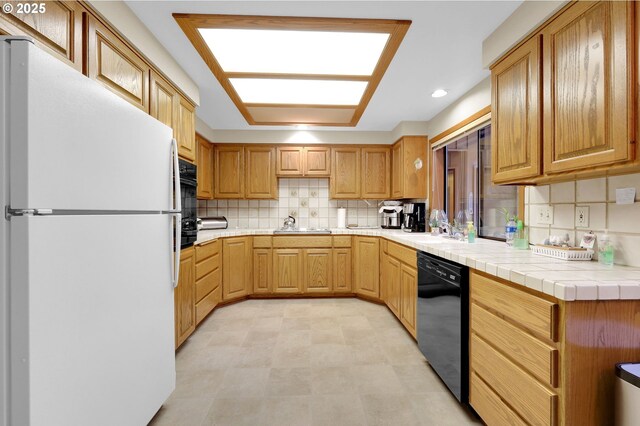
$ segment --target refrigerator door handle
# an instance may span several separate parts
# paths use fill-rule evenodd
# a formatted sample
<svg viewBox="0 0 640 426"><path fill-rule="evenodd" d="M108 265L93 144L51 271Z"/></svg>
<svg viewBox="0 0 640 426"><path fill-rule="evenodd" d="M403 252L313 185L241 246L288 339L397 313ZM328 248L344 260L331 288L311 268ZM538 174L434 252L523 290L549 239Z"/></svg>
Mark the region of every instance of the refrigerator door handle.
<svg viewBox="0 0 640 426"><path fill-rule="evenodd" d="M173 165L173 179L172 183L173 187L173 204L170 212L175 213L181 213L181 195L180 178L180 174L178 156L178 151L177 142L175 138L171 142L171 146Z"/></svg>
<svg viewBox="0 0 640 426"><path fill-rule="evenodd" d="M173 257L173 263L171 268L172 280L173 287L175 288L179 285L180 262L181 236L181 223L182 215L179 213L172 213L171 215L174 220L170 221L170 226L173 227L173 234L170 239L170 243L172 247Z"/></svg>

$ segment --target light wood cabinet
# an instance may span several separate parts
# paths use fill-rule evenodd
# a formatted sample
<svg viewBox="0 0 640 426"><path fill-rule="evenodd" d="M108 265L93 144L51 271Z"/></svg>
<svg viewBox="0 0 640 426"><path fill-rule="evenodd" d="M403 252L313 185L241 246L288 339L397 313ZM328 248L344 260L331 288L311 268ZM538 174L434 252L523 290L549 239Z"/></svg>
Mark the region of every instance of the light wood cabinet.
<svg viewBox="0 0 640 426"><path fill-rule="evenodd" d="M276 159L277 157L277 175L285 177L300 177L304 175L303 156L304 147L278 147L277 149Z"/></svg>
<svg viewBox="0 0 640 426"><path fill-rule="evenodd" d="M184 98L178 96L177 109L177 119L175 136L178 144L178 152L181 157L189 161L194 162L196 159L195 124L195 109L193 105Z"/></svg>
<svg viewBox="0 0 640 426"><path fill-rule="evenodd" d="M362 237L358 236L354 238L355 251L354 256L355 282L355 293L378 299L379 295L379 239L376 237Z"/></svg>
<svg viewBox="0 0 640 426"><path fill-rule="evenodd" d="M272 250L271 248L254 248L253 253L253 294L268 294L272 292L272 265L273 261Z"/></svg>
<svg viewBox="0 0 640 426"><path fill-rule="evenodd" d="M382 251L381 262L382 273L380 287L385 289L385 295L384 300L387 306L395 316L399 319L410 334L415 338L416 334L417 292L417 259L415 250L400 245L392 242L386 242L387 247L386 251Z"/></svg>
<svg viewBox="0 0 640 426"><path fill-rule="evenodd" d="M367 147L361 149L362 181L361 183L362 187L360 197L366 199L388 199L390 195L390 182L391 178L390 171L390 160L391 154L389 148L385 147Z"/></svg>
<svg viewBox="0 0 640 426"><path fill-rule="evenodd" d="M352 248L333 248L333 291L343 293L352 293Z"/></svg>
<svg viewBox="0 0 640 426"><path fill-rule="evenodd" d="M329 177L331 173L330 163L331 165L331 151L329 147L310 146L304 148L303 164L304 166L304 176L313 177Z"/></svg>
<svg viewBox="0 0 640 426"><path fill-rule="evenodd" d="M197 169L197 199L213 199L214 195L213 186L213 156L214 146L201 135L196 134L197 145L198 144L196 161Z"/></svg>
<svg viewBox="0 0 640 426"><path fill-rule="evenodd" d="M332 258L333 251L329 248L324 249L305 249L303 253L304 257L304 292L309 294L314 293L327 293L333 291Z"/></svg>
<svg viewBox="0 0 640 426"><path fill-rule="evenodd" d="M331 172L330 167L330 148L321 146L315 147L299 147L279 146L277 149L277 175L285 177L329 177Z"/></svg>
<svg viewBox="0 0 640 426"><path fill-rule="evenodd" d="M400 139L392 146L391 155L391 198L427 198L427 177L428 173L427 138L423 136L405 136ZM419 167L416 166L416 161L420 163Z"/></svg>
<svg viewBox="0 0 640 426"><path fill-rule="evenodd" d="M200 323L215 307L221 300L221 266L222 262L221 255L221 240L214 240L203 244L195 246L195 271L196 269L195 297L196 325Z"/></svg>
<svg viewBox="0 0 640 426"><path fill-rule="evenodd" d="M169 83L155 71L151 71L150 76L150 115L162 123L170 127L174 130L174 137L176 134L178 120L177 117L177 100L178 94L171 84Z"/></svg>
<svg viewBox="0 0 640 426"><path fill-rule="evenodd" d="M384 266L385 274L384 278L386 281L386 302L388 307L397 318L401 318L401 306L402 272L402 265L400 261L388 255L387 255Z"/></svg>
<svg viewBox="0 0 640 426"><path fill-rule="evenodd" d="M277 248L273 250L273 293L280 294L298 294L303 292L303 257L301 249L289 249Z"/></svg>
<svg viewBox="0 0 640 426"><path fill-rule="evenodd" d="M83 64L82 41L83 11L85 10L79 2L65 1L48 1L44 3L28 3L28 6L42 4L46 6L46 13L19 13L14 3L13 11L9 14L4 13L0 14L0 33L15 35L27 35L33 37L36 45L55 56L79 71L83 72Z"/></svg>
<svg viewBox="0 0 640 426"><path fill-rule="evenodd" d="M149 112L149 77L150 67L130 48L108 28L92 15L87 16L87 74L90 78L99 82L106 88L129 102L144 111Z"/></svg>
<svg viewBox="0 0 640 426"><path fill-rule="evenodd" d="M405 327L414 338L416 337L416 322L417 300L417 270L405 264L402 264L401 269L401 278L400 283L401 287L400 296L400 320Z"/></svg>
<svg viewBox="0 0 640 426"><path fill-rule="evenodd" d="M276 149L272 147L266 147L248 146L244 148L245 156L245 198L254 199L277 199L278 195L276 172Z"/></svg>
<svg viewBox="0 0 640 426"><path fill-rule="evenodd" d="M542 170L541 150L542 146L541 120L542 116L542 104L540 88L541 68L540 56L541 52L541 37L533 37L491 69L492 88L492 181L496 183L524 180L538 176Z"/></svg>
<svg viewBox="0 0 640 426"><path fill-rule="evenodd" d="M330 190L330 197L336 199L356 199L360 197L361 176L360 171L361 153L360 148L332 148Z"/></svg>
<svg viewBox="0 0 640 426"><path fill-rule="evenodd" d="M227 145L216 145L214 149L214 199L233 199L244 198L244 148L241 146Z"/></svg>
<svg viewBox="0 0 640 426"><path fill-rule="evenodd" d="M223 300L228 300L243 297L248 294L248 289L251 284L252 262L252 246L250 237L233 237L224 239L222 251L223 255Z"/></svg>
<svg viewBox="0 0 640 426"><path fill-rule="evenodd" d="M195 329L196 324L195 301L195 250L193 246L180 251L180 267L178 285L174 291L175 345L176 349L192 334Z"/></svg>
<svg viewBox="0 0 640 426"><path fill-rule="evenodd" d="M634 88L630 86L633 73L629 40L633 39L633 2L576 2L547 25L542 32L543 44L544 151L544 169L546 173L563 172L626 161L632 158L633 122L633 110Z"/></svg>

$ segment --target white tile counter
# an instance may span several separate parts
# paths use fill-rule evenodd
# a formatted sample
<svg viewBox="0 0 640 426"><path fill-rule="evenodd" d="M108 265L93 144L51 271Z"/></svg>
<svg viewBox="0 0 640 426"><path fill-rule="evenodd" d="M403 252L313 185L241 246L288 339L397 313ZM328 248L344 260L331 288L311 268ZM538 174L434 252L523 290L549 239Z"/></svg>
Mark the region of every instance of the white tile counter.
<svg viewBox="0 0 640 426"><path fill-rule="evenodd" d="M530 250L518 250L508 247L505 243L478 238L473 245L423 233L408 233L398 230L368 229L332 229L332 235L353 235L378 236L463 264L480 271L556 297L564 301L585 300L640 299L640 269L616 265L612 266L602 265L595 261L566 261L535 255ZM274 230L266 229L226 229L228 230L199 231L196 244L223 237L255 235L272 235Z"/></svg>

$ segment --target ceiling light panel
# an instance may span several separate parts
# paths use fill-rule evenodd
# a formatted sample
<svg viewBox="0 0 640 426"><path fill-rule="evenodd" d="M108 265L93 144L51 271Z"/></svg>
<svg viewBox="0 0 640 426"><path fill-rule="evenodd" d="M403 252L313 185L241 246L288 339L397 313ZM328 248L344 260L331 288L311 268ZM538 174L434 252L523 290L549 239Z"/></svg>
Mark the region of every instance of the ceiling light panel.
<svg viewBox="0 0 640 426"><path fill-rule="evenodd" d="M226 72L271 73L365 76L372 75L389 38L389 33L336 32L283 30L265 30L210 28L200 28L199 32L222 68Z"/></svg>
<svg viewBox="0 0 640 426"><path fill-rule="evenodd" d="M296 79L271 79L249 78L231 78L230 81L242 101L249 104L284 104L307 105L358 105L360 101L368 83L364 81L312 80Z"/></svg>

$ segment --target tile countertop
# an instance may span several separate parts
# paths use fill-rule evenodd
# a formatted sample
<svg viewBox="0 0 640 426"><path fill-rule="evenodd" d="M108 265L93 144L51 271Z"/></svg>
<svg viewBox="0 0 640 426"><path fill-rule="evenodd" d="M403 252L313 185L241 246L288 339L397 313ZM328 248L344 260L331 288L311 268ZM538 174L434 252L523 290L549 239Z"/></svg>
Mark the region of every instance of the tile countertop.
<svg viewBox="0 0 640 426"><path fill-rule="evenodd" d="M564 301L587 300L610 300L621 299L640 300L640 269L617 265L611 266L602 265L595 261L564 261L533 254L530 250L522 251L507 247L504 243L480 238L473 244L445 239L425 233L408 233L398 230L370 229L331 229L333 235L352 235L379 236L395 242L463 264L480 271L550 295ZM197 244L223 237L254 235L273 235L273 229L227 229L221 230L198 231Z"/></svg>

